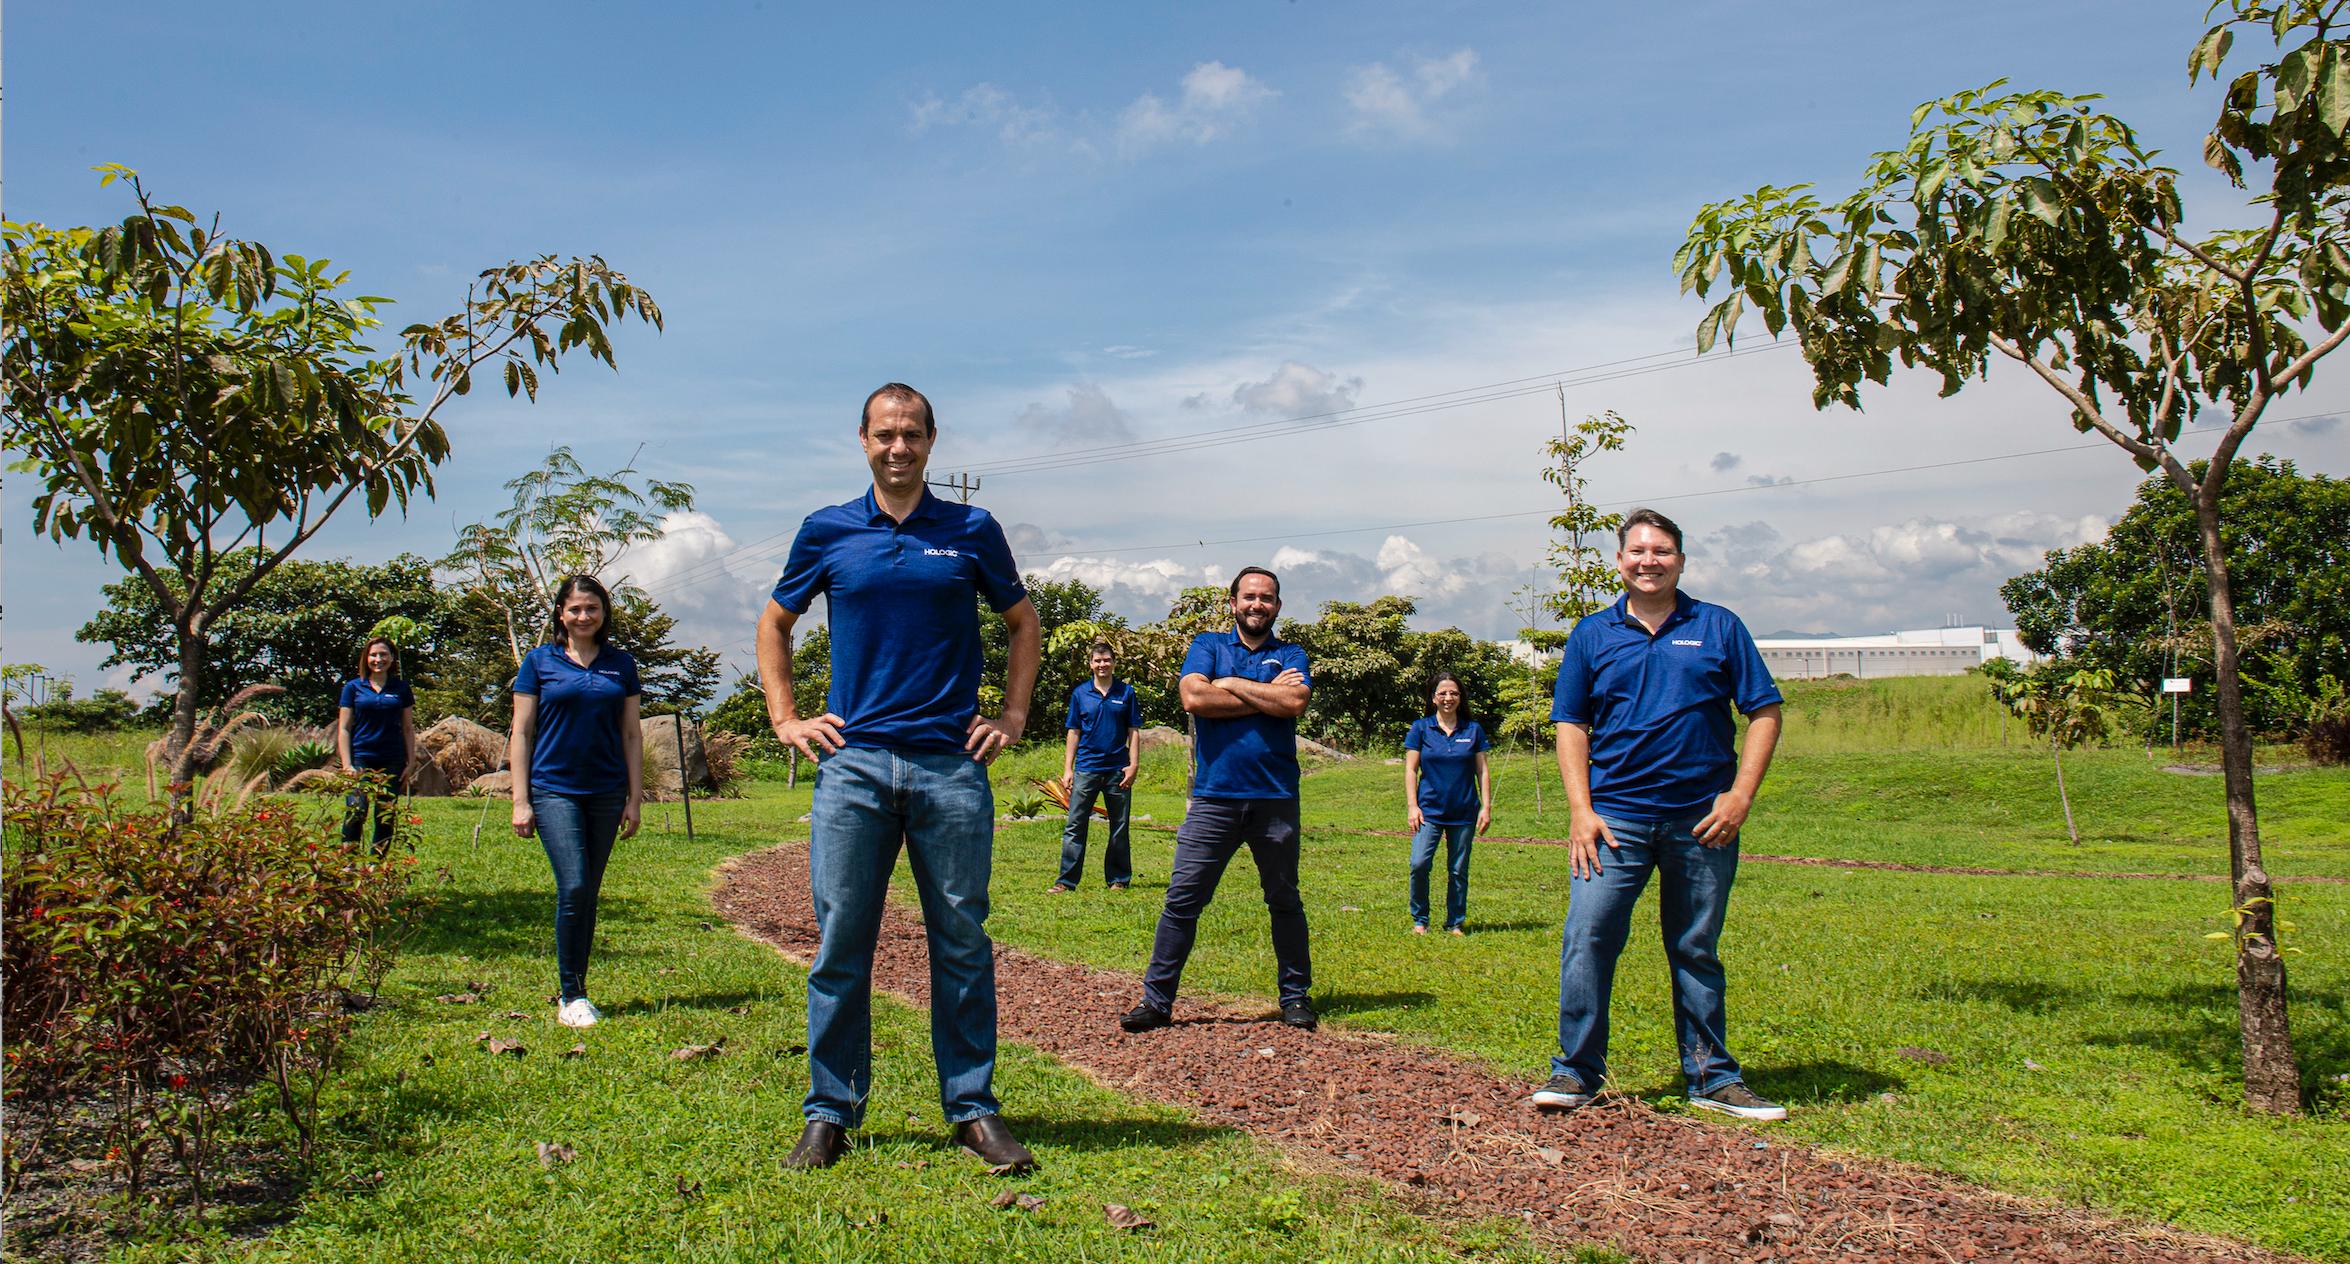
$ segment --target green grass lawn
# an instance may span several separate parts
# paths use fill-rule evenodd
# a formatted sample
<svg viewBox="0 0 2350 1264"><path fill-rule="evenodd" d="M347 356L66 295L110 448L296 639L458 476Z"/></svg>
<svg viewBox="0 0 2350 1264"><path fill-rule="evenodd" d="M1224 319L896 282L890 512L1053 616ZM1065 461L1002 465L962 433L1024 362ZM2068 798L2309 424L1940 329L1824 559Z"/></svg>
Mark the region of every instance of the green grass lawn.
<svg viewBox="0 0 2350 1264"><path fill-rule="evenodd" d="M2318 1116L2283 1122L2250 1117L2237 1107L2237 1044L2230 949L2203 936L2226 925L2224 884L2076 878L1971 877L1754 865L1744 867L1725 936L1734 1040L1757 1088L1798 1108L1786 1131L1824 1144L1936 1167L2015 1191L2058 1197L2335 1259L2350 1259L2350 1087L2334 1079L2350 1071L2350 888L2310 883L2285 887L2282 902L2294 935L2294 1029ZM1559 929L1567 898L1563 849L1485 842L1476 851L1468 940L1407 935L1405 840L1366 832L1402 829L1401 769L1366 760L1322 768L1305 781L1306 891L1324 1011L1342 1022L1457 1051L1530 1081L1545 1073L1553 1046ZM2085 752L2069 764L2089 841L2069 846L2037 750L1786 755L1749 830L1750 851L2024 869L2226 872L2219 780L2158 772L2136 751ZM1045 824L1007 827L999 838L994 928L1001 939L1032 950L1137 971L1144 960L1174 840L1165 832L1136 831L1138 886L1122 897L1099 891L1097 868L1081 896L1044 897L1057 863L1057 829ZM2263 776L2259 789L2276 872L2350 874L2350 773L2330 769ZM1638 932L1626 952L1615 1002L1614 1070L1622 1087L1665 1102L1680 1091L1664 962L1654 933ZM1261 901L1242 863L1208 914L1185 986L1270 1001L1273 968ZM1514 786L1532 775L1521 756L1505 765L1500 832L1563 834L1559 805L1538 829ZM1170 823L1181 807L1147 786L1142 807ZM1949 1056L1927 1065L1896 1052L1907 1046ZM2098 831L2099 812L2129 828Z"/></svg>
<svg viewBox="0 0 2350 1264"><path fill-rule="evenodd" d="M503 802L420 801L422 870L448 869L438 906L387 984L386 1007L364 1018L346 1075L329 1096L322 1172L296 1216L256 1241L223 1231L126 1247L125 1258L243 1258L261 1260L1170 1260L1529 1260L1545 1258L1515 1221L1440 1224L1416 1217L1368 1183L1299 1173L1268 1146L1170 1109L1125 1098L1024 1046L1003 1049L997 1086L1016 1129L1045 1159L1036 1177L1005 1183L947 1144L930 1065L926 1015L884 1001L876 1010L877 1086L857 1150L829 1174L792 1174L777 1165L801 1127L804 972L714 918L705 896L722 858L805 835L806 787L753 786L747 799L695 805L697 841L687 844L676 807L650 806L644 835L620 845L607 880L591 989L613 1021L582 1033L553 1024L552 889L539 845L512 837ZM51 744L95 769L127 747L118 740ZM1111 1201L1143 1211L1157 1226L1137 1234L1109 1227L1102 1207ZM1039 1211L996 1210L987 1201L1007 1186L1047 1199ZM524 1058L490 1056L474 1040L483 1031L524 1043ZM578 1159L546 1171L534 1155L539 1140L572 1146ZM725 1054L681 1063L671 1050L725 1038ZM434 995L490 984L484 1004L438 1005ZM259 1110L248 1125L267 1138L283 1128Z"/></svg>
<svg viewBox="0 0 2350 1264"><path fill-rule="evenodd" d="M695 806L700 841L683 842L675 808L650 808L646 836L621 849L609 883L593 990L619 1021L585 1034L587 1058L556 1057L580 1036L551 1024L550 887L540 851L508 834L493 803L478 851L469 842L479 803L425 803L424 867L450 870L442 905L391 981L388 1008L368 1018L336 1100L325 1174L297 1217L263 1240L203 1248L263 1258L1351 1259L1516 1258L1533 1252L1514 1225L1433 1226L1362 1186L1299 1175L1247 1138L1112 1095L1030 1049L1006 1049L1001 1092L1048 1169L1022 1187L1049 1198L1040 1213L998 1212L984 1203L1000 1186L943 1144L921 1015L881 1006L877 1089L865 1146L829 1177L788 1177L774 1166L799 1125L802 973L714 921L704 892L720 858L803 834L807 791L765 784L745 800ZM1757 1088L1798 1108L1784 1134L2336 1260L2350 1260L2350 1049L2350 886L2289 885L2295 1034L2320 1110L2307 1120L2259 1120L2237 1108L2233 988L2218 883L1942 875L1747 865L1725 935L1734 1037ZM1451 1050L1531 1083L1551 1051L1566 856L1559 848L1480 843L1466 941L1405 934L1405 840L1368 832L1402 827L1401 769L1369 760L1321 768L1306 783L1306 884L1321 1002L1333 1021ZM1804 750L1792 739L1746 840L1751 851L2019 869L2225 871L2219 779L2162 773L2136 751L2087 752L2068 761L2086 843L2066 844L2043 751L1983 744L1924 750ZM993 928L1007 945L1131 972L1142 968L1174 840L1163 828L1137 830L1137 888L1115 896L1099 889L1100 829L1082 895L1045 897L1058 854L1056 822L1000 830ZM2273 868L2283 874L2350 874L2350 773L2336 770L2264 774L2259 789ZM1615 1070L1621 1086L1667 1104L1679 1087L1662 958L1653 934L1634 936L1616 999ZM1261 902L1244 863L1209 912L1186 989L1270 1002L1272 967ZM1530 757L1504 760L1497 831L1557 835L1565 825L1556 795L1533 821ZM1170 828L1182 814L1183 757L1156 751L1147 762L1136 809ZM999 803L1030 777L1058 774L1058 751L1028 751L998 765ZM89 768L138 767L135 745L51 741ZM1129 1237L1102 1223L1105 1200L1142 1207L1161 1227ZM527 1058L494 1060L473 1045L481 1030L524 1040ZM487 1005L439 1006L429 998L477 980L494 984ZM531 1152L540 1139L574 1146L578 1161L543 1172ZM667 1051L722 1036L728 1055L685 1064ZM1905 1045L1948 1055L1939 1065L1902 1057Z"/></svg>

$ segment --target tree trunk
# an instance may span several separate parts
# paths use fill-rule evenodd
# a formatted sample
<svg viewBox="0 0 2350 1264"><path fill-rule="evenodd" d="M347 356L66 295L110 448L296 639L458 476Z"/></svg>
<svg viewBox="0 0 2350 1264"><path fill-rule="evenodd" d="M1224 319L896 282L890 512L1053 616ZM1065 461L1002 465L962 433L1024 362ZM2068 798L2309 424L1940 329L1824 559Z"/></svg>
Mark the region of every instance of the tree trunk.
<svg viewBox="0 0 2350 1264"><path fill-rule="evenodd" d="M2272 881L2263 866L2255 803L2252 741L2244 711L2230 576L2219 523L2218 502L2224 469L2214 468L2194 499L2205 564L2215 651L2214 664L2229 835L2233 901L2236 918L2237 971L2246 1103L2255 1110L2273 1114L2300 1113L2300 1075L2290 1035L2285 964L2277 937Z"/></svg>
<svg viewBox="0 0 2350 1264"><path fill-rule="evenodd" d="M2052 738L2051 747L2055 765L2056 782L2071 844L2077 847L2081 842L2070 806L2062 772L2061 753L2061 744Z"/></svg>
<svg viewBox="0 0 2350 1264"><path fill-rule="evenodd" d="M192 800L194 771L196 762L195 735L198 722L206 656L206 647L200 615L192 615L175 628L179 644L178 686L163 760L168 770L169 796L176 815L186 818Z"/></svg>

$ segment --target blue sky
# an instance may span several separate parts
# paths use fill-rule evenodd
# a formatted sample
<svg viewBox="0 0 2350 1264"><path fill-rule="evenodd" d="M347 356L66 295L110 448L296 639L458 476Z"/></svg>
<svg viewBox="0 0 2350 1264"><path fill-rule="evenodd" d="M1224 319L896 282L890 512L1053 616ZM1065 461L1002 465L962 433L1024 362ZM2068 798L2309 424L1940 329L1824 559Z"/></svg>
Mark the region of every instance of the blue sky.
<svg viewBox="0 0 2350 1264"><path fill-rule="evenodd" d="M553 443L697 485L703 512L625 565L739 666L790 530L810 509L862 491L854 409L872 385L901 378L932 394L944 427L935 470L1194 431L1243 428L1687 348L1701 308L1678 295L1668 261L1698 204L1773 182L1846 187L1869 151L1898 143L1918 100L1995 79L2099 93L2191 171L2192 202L2220 223L2236 200L2192 162L2213 102L2184 81L2203 6L2120 3L1551 5L1250 3L1125 6L670 4L89 6L22 0L7 15L6 215L94 223L123 213L87 170L104 161L138 166L157 190L279 250L332 257L406 322L453 310L472 271L534 252L600 253L654 292L668 331L623 335L618 374L579 363L530 406L482 397L449 414L456 451L433 502L406 519L341 519L315 555L435 554ZM1572 415L1614 407L1640 427L1630 449L1593 472L1599 498L1661 500L1691 532L1690 590L1740 608L1754 627L1856 631L2001 617L1994 590L2046 548L2094 537L2127 500L2136 470L2103 449L1819 484L1802 480L2059 447L2078 441L2041 388L2009 376L1943 401L1922 381L1871 392L1866 414L1812 412L1801 360L1787 350L1674 367L1569 391ZM1270 560L1288 575L1292 614L1335 596L1420 595L1426 622L1506 636L1508 597L1545 547L1536 445L1559 424L1557 399L1539 393L1315 433L1075 469L987 475L979 499L1008 524L1028 569L1095 581L1131 616L1156 615L1174 589ZM98 683L98 650L70 639L114 573L93 548L34 539L19 479L6 488L7 653ZM2253 444L2332 474L2350 470L2350 369L2338 365Z"/></svg>

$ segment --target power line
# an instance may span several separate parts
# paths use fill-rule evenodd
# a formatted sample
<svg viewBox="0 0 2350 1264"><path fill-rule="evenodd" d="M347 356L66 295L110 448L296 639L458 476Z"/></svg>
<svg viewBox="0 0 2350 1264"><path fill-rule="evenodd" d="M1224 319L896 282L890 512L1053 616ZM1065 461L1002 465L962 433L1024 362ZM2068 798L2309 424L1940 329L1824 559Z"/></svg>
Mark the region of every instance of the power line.
<svg viewBox="0 0 2350 1264"><path fill-rule="evenodd" d="M966 467L966 474L1003 475L1040 472L1282 438L1324 429L1409 417L1700 365L1791 348L1795 343L1775 343L1746 350L1657 364L1651 362L1688 354L1682 348L1344 410L1293 417L1281 421L1193 432L1154 439L974 463ZM643 590L650 596L683 591L725 573L729 562L791 535L796 527L778 531L705 560Z"/></svg>

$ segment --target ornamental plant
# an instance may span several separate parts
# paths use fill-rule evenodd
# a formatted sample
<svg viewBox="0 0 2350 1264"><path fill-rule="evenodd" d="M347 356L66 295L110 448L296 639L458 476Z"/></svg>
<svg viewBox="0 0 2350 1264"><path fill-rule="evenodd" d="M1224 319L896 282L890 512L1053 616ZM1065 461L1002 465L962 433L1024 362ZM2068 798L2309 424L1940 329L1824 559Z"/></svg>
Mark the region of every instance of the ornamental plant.
<svg viewBox="0 0 2350 1264"><path fill-rule="evenodd" d="M105 1121L109 1154L135 1194L164 1152L181 1168L200 1209L219 1125L227 1112L266 1084L297 1135L301 1162L311 1160L320 1092L333 1073L337 1051L415 923L412 846L385 856L340 840L336 809L274 799L183 820L165 806L129 810L111 791L58 774L5 789L8 841L0 857L0 909L9 931L0 947L7 1104L16 1138L7 1175L12 1188L24 1154L39 1152L39 1124L70 1104L94 1105Z"/></svg>

